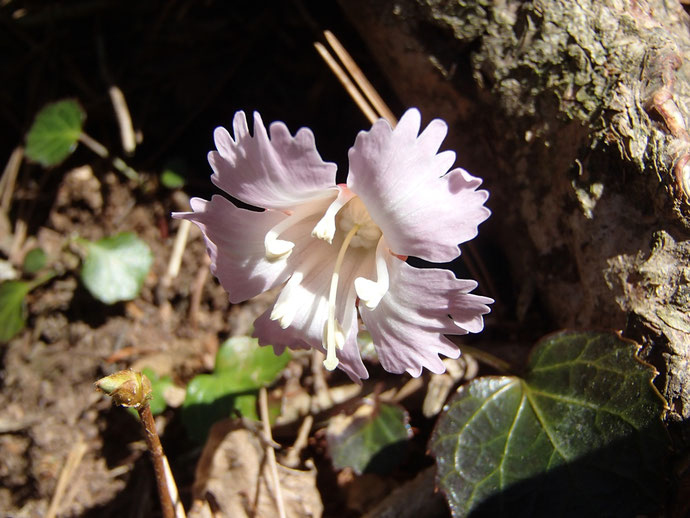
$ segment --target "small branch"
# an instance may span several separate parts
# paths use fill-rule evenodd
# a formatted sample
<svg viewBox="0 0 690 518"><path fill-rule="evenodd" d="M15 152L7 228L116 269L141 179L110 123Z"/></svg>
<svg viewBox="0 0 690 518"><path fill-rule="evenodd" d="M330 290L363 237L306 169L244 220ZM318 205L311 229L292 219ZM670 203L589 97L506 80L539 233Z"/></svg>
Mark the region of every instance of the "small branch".
<svg viewBox="0 0 690 518"><path fill-rule="evenodd" d="M271 472L273 481L274 491L279 518L286 518L286 514L278 472L274 447L266 446L265 450ZM263 432L267 439L272 440L272 436L270 426L270 421L268 411L267 392L265 387L261 387L259 394L259 402L260 412L263 428Z"/></svg>

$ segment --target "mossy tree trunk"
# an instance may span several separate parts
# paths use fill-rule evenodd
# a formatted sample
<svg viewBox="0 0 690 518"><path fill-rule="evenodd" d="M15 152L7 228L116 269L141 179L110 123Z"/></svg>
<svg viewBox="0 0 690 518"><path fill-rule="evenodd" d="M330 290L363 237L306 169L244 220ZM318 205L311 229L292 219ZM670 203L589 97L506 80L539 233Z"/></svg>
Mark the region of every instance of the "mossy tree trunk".
<svg viewBox="0 0 690 518"><path fill-rule="evenodd" d="M449 121L451 140L447 145L458 151L458 163L483 179L491 194L492 220L481 229L502 251L516 303L504 300L502 318L518 322L539 304L555 327L616 328L645 346L644 354L662 372L657 381L670 406L669 421L690 441L690 240L690 138L687 127L690 104L690 20L678 0L394 0L342 0L341 5L357 27L404 104L419 106L427 118L438 116Z"/></svg>

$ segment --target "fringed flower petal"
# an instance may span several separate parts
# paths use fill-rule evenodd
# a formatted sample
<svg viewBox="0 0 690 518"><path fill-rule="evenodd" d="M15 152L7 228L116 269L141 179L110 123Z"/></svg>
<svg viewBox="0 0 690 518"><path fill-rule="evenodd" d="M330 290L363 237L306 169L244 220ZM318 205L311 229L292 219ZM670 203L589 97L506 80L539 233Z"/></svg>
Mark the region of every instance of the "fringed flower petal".
<svg viewBox="0 0 690 518"><path fill-rule="evenodd" d="M371 310L361 305L359 309L362 319L373 339L381 364L387 371L395 373L407 372L413 376L420 376L423 366L436 374L445 371L439 353L454 359L460 355L459 349L446 338L444 334L462 335L469 332L476 333L483 329L483 315L491 311L487 305L493 303L493 299L468 293L478 285L475 281L456 279L451 271L436 269L417 269L391 255L388 261L391 287L375 309Z"/></svg>
<svg viewBox="0 0 690 518"><path fill-rule="evenodd" d="M222 196L214 195L210 201L194 198L190 201L193 212L172 214L177 218L190 220L198 226L203 232L211 262L211 270L228 293L231 303L237 303L249 299L282 283L289 277L290 273L286 262L266 260L264 237L267 232L286 218L284 213L272 211L256 212L238 208Z"/></svg>
<svg viewBox="0 0 690 518"><path fill-rule="evenodd" d="M461 169L450 170L456 156L452 151L437 152L447 133L446 123L438 119L432 121L423 132L419 134L421 116L417 109L409 109L394 130L385 120L376 121L369 132L360 132L349 154L350 165L347 183L349 188L361 198L373 220L380 228L394 252L401 255L419 257L432 262L449 262L459 255L458 244L476 237L478 225L490 216L490 211L483 205L488 197L488 192L476 189L482 181Z"/></svg>
<svg viewBox="0 0 690 518"><path fill-rule="evenodd" d="M293 138L284 123L277 122L270 125L270 138L258 113L254 114L254 136L250 134L245 114L241 111L236 113L233 122L234 139L224 127L217 128L213 134L217 150L209 152L209 161L214 171L212 178L214 184L235 198L256 207L275 209L290 209L303 202L330 195L328 191L334 188L337 165L324 162L316 149L313 133L305 128L299 130Z"/></svg>

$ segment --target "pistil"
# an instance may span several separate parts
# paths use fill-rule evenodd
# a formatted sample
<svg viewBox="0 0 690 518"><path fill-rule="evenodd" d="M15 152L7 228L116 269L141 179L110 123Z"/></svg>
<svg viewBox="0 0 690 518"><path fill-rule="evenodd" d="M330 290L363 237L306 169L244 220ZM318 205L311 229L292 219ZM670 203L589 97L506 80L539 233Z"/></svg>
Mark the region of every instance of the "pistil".
<svg viewBox="0 0 690 518"><path fill-rule="evenodd" d="M339 362L336 353L336 348L342 349L345 339L340 329L336 329L337 323L335 316L337 293L339 278L339 274L344 258L346 252L353 238L357 233L360 228L360 224L355 224L349 231L344 239L338 254L331 280L328 303L328 319L326 325L325 334L326 358L323 365L329 370L334 370L337 366ZM340 334L337 338L336 334Z"/></svg>

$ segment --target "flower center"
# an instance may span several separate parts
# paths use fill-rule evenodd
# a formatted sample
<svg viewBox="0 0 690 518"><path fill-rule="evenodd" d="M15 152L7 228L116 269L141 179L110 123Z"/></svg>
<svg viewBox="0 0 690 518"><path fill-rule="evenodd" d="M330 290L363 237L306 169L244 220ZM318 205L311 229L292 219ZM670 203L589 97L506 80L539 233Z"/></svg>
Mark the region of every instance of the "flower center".
<svg viewBox="0 0 690 518"><path fill-rule="evenodd" d="M347 233L356 226L358 227L351 241L350 246L354 247L375 248L382 234L381 230L372 220L364 204L358 196L354 196L339 212L336 219L338 228Z"/></svg>

